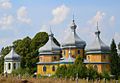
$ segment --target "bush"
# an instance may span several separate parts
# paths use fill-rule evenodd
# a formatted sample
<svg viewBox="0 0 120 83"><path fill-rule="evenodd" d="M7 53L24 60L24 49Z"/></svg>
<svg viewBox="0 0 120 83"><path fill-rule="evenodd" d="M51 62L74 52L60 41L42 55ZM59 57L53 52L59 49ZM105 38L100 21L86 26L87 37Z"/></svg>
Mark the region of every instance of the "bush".
<svg viewBox="0 0 120 83"><path fill-rule="evenodd" d="M91 66L90 66L87 71L87 72L89 79L95 79L99 76L97 70L96 70Z"/></svg>
<svg viewBox="0 0 120 83"><path fill-rule="evenodd" d="M24 75L28 75L29 73L28 74L27 69L18 68L17 70L13 70L12 73L14 75L19 75L19 74L23 76Z"/></svg>
<svg viewBox="0 0 120 83"><path fill-rule="evenodd" d="M103 72L102 75L102 77L108 80L110 80L110 76L108 72Z"/></svg>

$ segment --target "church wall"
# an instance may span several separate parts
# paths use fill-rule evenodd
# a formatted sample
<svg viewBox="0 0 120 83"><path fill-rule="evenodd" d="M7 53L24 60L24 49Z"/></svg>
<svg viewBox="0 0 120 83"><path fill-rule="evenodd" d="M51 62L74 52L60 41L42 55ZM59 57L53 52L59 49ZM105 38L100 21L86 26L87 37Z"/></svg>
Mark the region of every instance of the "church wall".
<svg viewBox="0 0 120 83"><path fill-rule="evenodd" d="M59 55L45 55L43 56L39 56L39 62L50 62L57 61L61 58L60 57Z"/></svg>
<svg viewBox="0 0 120 83"><path fill-rule="evenodd" d="M108 54L90 54L86 56L88 61L93 62L110 62L109 59L110 55Z"/></svg>
<svg viewBox="0 0 120 83"><path fill-rule="evenodd" d="M96 69L95 66L96 65L97 67L98 74L99 73L103 73L104 71L109 72L110 72L110 64L91 64L87 64L87 66L86 64L87 68L91 66L95 69Z"/></svg>
<svg viewBox="0 0 120 83"><path fill-rule="evenodd" d="M58 68L58 64L53 64L55 65L52 64L50 65L37 65L37 74L39 75L46 76L47 74L47 76L55 74L56 69ZM46 66L46 71L43 71L43 67ZM55 67L55 71L52 70L53 65Z"/></svg>
<svg viewBox="0 0 120 83"><path fill-rule="evenodd" d="M74 48L70 49L72 57L77 58L75 57L79 55L83 57L84 55L84 50L82 49L75 48L73 49ZM67 59L69 55L69 48L67 49L63 49L62 51L62 55L66 57ZM80 50L80 54L78 54L78 50Z"/></svg>
<svg viewBox="0 0 120 83"><path fill-rule="evenodd" d="M91 62L95 62L93 63L98 62L110 62L110 55L108 54L90 54L86 56L88 61ZM102 64L91 64L93 67L94 69L94 65L97 65L98 69L98 72L101 73L105 71L110 72L110 64L104 64L100 63ZM87 64L87 68L88 66L90 64Z"/></svg>

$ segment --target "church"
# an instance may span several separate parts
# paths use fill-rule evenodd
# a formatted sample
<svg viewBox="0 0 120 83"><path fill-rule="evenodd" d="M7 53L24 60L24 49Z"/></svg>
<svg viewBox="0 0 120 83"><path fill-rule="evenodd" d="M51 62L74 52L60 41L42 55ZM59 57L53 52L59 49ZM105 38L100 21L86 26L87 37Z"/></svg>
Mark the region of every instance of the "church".
<svg viewBox="0 0 120 83"><path fill-rule="evenodd" d="M75 21L73 18L72 23L70 26L71 31L67 33L69 33L69 34L66 38L61 46L56 45L54 41L53 42L54 35L51 30L49 34L48 32L49 38L48 42L43 46L44 47L39 48L39 62L37 64L37 74L43 76L50 76L54 74L58 67L58 66L70 64L73 64L77 56L81 56L84 60L83 63L88 67L90 65L91 65L100 73L101 73L105 71L110 71L110 47L105 44L102 40L100 36L100 32L101 33L97 25L97 31L95 33L96 37L93 39L95 39L91 45L87 45L86 42L79 37L76 31L77 25L76 26ZM62 54L62 58L60 57Z"/></svg>

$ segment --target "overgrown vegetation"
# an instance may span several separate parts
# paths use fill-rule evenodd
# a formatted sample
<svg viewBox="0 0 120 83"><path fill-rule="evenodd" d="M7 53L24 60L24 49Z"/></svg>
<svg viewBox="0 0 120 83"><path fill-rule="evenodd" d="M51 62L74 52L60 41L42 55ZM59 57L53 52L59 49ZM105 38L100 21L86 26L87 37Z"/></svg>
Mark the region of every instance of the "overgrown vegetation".
<svg viewBox="0 0 120 83"><path fill-rule="evenodd" d="M71 77L75 79L75 78L79 77L77 78L85 78L89 77L89 79L95 79L99 76L96 70L92 68L94 67L90 66L88 69L85 65L84 63L83 65L83 60L79 55L76 59L74 64L69 64L71 65L67 64L69 65L63 65L58 68L56 72L56 76L59 77L63 77L64 79L64 77L68 78L72 78Z"/></svg>

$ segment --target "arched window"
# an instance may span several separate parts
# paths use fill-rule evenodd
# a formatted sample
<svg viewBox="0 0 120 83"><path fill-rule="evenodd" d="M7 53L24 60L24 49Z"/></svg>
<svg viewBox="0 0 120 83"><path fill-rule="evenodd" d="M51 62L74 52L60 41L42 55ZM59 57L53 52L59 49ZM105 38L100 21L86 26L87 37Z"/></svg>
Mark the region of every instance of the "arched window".
<svg viewBox="0 0 120 83"><path fill-rule="evenodd" d="M52 69L52 71L55 71L55 66L53 66Z"/></svg>
<svg viewBox="0 0 120 83"><path fill-rule="evenodd" d="M43 72L46 72L46 66L44 64L43 68Z"/></svg>
<svg viewBox="0 0 120 83"><path fill-rule="evenodd" d="M97 65L94 65L94 69L98 71L98 69Z"/></svg>
<svg viewBox="0 0 120 83"><path fill-rule="evenodd" d="M58 57L54 56L54 60L58 59L56 58Z"/></svg>
<svg viewBox="0 0 120 83"><path fill-rule="evenodd" d="M90 61L90 56L88 56L88 61Z"/></svg>
<svg viewBox="0 0 120 83"><path fill-rule="evenodd" d="M78 50L78 54L80 54L80 50Z"/></svg>
<svg viewBox="0 0 120 83"><path fill-rule="evenodd" d="M11 64L9 62L8 64L8 70L12 69L11 68Z"/></svg>
<svg viewBox="0 0 120 83"><path fill-rule="evenodd" d="M13 63L13 68L16 69L16 63Z"/></svg>

